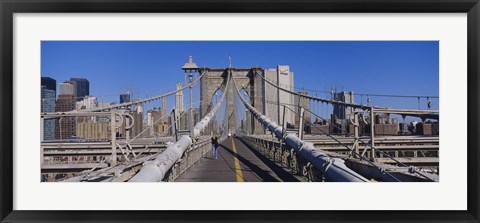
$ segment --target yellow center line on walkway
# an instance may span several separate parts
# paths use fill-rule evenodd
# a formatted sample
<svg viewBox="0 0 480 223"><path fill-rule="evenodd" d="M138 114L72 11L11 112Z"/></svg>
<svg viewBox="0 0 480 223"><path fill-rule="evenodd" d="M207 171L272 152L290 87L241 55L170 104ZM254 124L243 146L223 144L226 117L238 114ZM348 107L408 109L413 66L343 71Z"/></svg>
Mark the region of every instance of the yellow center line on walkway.
<svg viewBox="0 0 480 223"><path fill-rule="evenodd" d="M243 174L241 168L239 161L237 157L238 154L237 153L236 147L232 136L232 145L234 153L234 157L235 169L237 182L244 182Z"/></svg>

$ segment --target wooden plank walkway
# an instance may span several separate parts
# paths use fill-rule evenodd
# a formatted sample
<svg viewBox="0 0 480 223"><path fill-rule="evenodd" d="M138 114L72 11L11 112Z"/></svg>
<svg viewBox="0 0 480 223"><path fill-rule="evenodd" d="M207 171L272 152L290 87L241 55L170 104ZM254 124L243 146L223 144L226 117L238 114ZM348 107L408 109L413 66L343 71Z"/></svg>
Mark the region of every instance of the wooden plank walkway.
<svg viewBox="0 0 480 223"><path fill-rule="evenodd" d="M249 147L236 138L230 137L220 144L218 150L218 158L214 159L210 153L176 179L176 182L281 182L285 181L290 182L294 182L303 181L303 179L292 175L287 171L262 155L254 149Z"/></svg>

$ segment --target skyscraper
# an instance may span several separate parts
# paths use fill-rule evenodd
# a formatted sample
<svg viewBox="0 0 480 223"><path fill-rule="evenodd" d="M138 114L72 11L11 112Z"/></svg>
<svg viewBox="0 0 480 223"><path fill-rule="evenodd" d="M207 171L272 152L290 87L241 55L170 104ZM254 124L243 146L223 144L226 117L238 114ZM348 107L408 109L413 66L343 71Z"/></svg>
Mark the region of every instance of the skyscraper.
<svg viewBox="0 0 480 223"><path fill-rule="evenodd" d="M296 108L295 110L299 115L302 106L305 110L306 109L304 113L304 123L311 123L311 113L308 111L306 110L310 110L310 99L298 96L294 96L295 100L295 104ZM298 91L299 94L304 95L308 95L306 91L303 88L299 93ZM299 123L300 118L299 116L295 118L296 122L295 123L297 126Z"/></svg>
<svg viewBox="0 0 480 223"><path fill-rule="evenodd" d="M126 93L128 94L120 94L120 103L130 102L130 94Z"/></svg>
<svg viewBox="0 0 480 223"><path fill-rule="evenodd" d="M167 116L164 112L163 114L163 109L156 109L149 111L148 114L151 120L149 122L151 123L148 125L152 126L153 131L152 132L156 135L167 134L169 130L168 127L168 117L165 116Z"/></svg>
<svg viewBox="0 0 480 223"><path fill-rule="evenodd" d="M96 108L100 105L98 105L97 97L93 96L85 96L83 100L79 101L76 102L76 104L75 109L79 110L84 109L91 109ZM96 117L92 116L90 117L77 117L76 120L77 124L82 122L86 122L90 120L93 121L94 121L100 118L106 118L104 117Z"/></svg>
<svg viewBox="0 0 480 223"><path fill-rule="evenodd" d="M183 102L183 91L180 91L176 93L176 104L175 108L176 112L180 113L184 111ZM182 87L179 81L176 87L177 90L181 89Z"/></svg>
<svg viewBox="0 0 480 223"><path fill-rule="evenodd" d="M87 79L83 78L70 78L70 81L68 81L74 85L74 89L76 101L78 101L83 100L84 96L88 96L89 94L89 82Z"/></svg>
<svg viewBox="0 0 480 223"><path fill-rule="evenodd" d="M73 85L70 83L60 83L59 86L59 93L55 108L55 112L62 112L74 110L76 105L74 93L73 89ZM63 117L59 119L55 119L55 139L66 139L76 134L76 124L75 117Z"/></svg>
<svg viewBox="0 0 480 223"><path fill-rule="evenodd" d="M48 77L41 77L41 86L45 86L45 89L52 90L54 91L55 95L56 98L56 80L52 78Z"/></svg>
<svg viewBox="0 0 480 223"><path fill-rule="evenodd" d="M167 101L166 97L163 97L162 100L162 109L164 114L166 114L167 108Z"/></svg>
<svg viewBox="0 0 480 223"><path fill-rule="evenodd" d="M276 122L276 123L281 124L283 120L283 105L284 105L293 110L295 110L294 106L294 97L292 94L282 91L278 91L276 87L273 86L268 83L265 83L265 93L264 100L266 116L272 118L270 119ZM278 65L276 69L264 69L265 79L266 79L274 84L279 86L282 88L294 91L294 73L289 70L289 66L285 65ZM295 115L288 109L286 109L285 121L293 125L295 122ZM280 102L280 105L277 104Z"/></svg>
<svg viewBox="0 0 480 223"><path fill-rule="evenodd" d="M184 111L185 112L183 104L183 91L178 91L176 94L175 109L176 127L181 130L185 130L188 129L187 124L188 124L187 119L188 118L187 115L183 115ZM178 82L176 88L178 90L182 88L181 84L182 83Z"/></svg>
<svg viewBox="0 0 480 223"><path fill-rule="evenodd" d="M97 97L93 96L85 96L83 100L76 102L76 109L91 109L95 108L99 106L98 103Z"/></svg>
<svg viewBox="0 0 480 223"><path fill-rule="evenodd" d="M166 97L163 97L162 100L162 107L161 109L163 114L167 114L167 101ZM164 123L168 123L169 117L163 117L165 118L161 121Z"/></svg>
<svg viewBox="0 0 480 223"><path fill-rule="evenodd" d="M349 117L353 112L353 108L340 105L339 106L338 104L333 106L333 114L339 119L348 119ZM343 102L348 103L354 103L354 97L353 92L337 92L339 93L334 93L334 100Z"/></svg>
<svg viewBox="0 0 480 223"><path fill-rule="evenodd" d="M74 85L72 83L68 82L63 82L65 83L60 83L59 86L59 95L74 95Z"/></svg>
<svg viewBox="0 0 480 223"><path fill-rule="evenodd" d="M44 84L41 87L41 112L55 112L55 91L47 88ZM55 138L55 120L53 119L45 119L43 129L44 129L43 133L44 133L43 139L46 140L54 140Z"/></svg>

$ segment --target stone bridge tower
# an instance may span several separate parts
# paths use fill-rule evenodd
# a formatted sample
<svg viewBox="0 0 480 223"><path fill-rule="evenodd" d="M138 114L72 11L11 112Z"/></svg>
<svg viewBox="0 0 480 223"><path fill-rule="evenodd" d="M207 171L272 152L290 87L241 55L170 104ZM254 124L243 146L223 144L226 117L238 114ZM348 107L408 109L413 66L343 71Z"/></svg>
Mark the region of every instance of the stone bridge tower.
<svg viewBox="0 0 480 223"><path fill-rule="evenodd" d="M227 91L227 103L228 125L227 129L235 131L237 127L235 105L235 99L236 93L233 81L229 84L229 89L224 89L228 78L228 73L231 72L239 89L243 88L248 94L250 98L250 101L255 108L260 112L265 113L265 109L263 100L264 90L264 85L263 80L255 75L256 71L259 75L264 75L264 69L257 67L251 68L200 68L199 73L205 72L205 74L200 81L200 98L201 102L200 111L200 116L202 117L210 110L212 105L211 102L215 92L220 88L223 92ZM264 129L258 121L254 120L252 116L246 116L251 119L246 121L249 122L252 129L247 130L249 133L258 134L264 134Z"/></svg>

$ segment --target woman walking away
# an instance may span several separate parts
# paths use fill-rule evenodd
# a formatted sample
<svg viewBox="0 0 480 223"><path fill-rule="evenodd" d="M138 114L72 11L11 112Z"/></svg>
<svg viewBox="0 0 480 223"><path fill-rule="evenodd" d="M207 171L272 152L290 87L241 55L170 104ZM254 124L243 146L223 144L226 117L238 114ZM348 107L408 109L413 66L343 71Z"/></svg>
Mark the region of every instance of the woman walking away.
<svg viewBox="0 0 480 223"><path fill-rule="evenodd" d="M218 151L217 152L218 144L218 137L212 132L211 142L212 144L212 158L213 158L217 159L217 155Z"/></svg>

